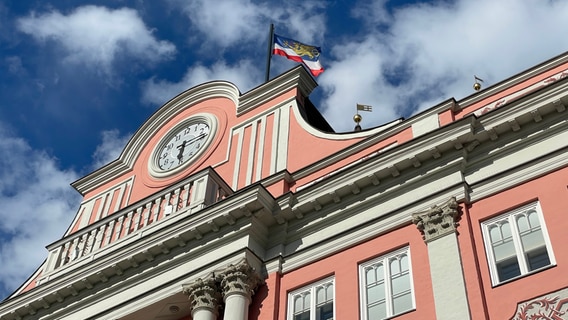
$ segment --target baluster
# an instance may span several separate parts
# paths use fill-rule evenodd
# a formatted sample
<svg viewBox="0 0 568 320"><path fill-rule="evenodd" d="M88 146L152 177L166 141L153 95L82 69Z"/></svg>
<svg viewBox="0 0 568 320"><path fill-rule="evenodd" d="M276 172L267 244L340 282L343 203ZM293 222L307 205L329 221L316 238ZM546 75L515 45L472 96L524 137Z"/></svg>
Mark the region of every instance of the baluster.
<svg viewBox="0 0 568 320"><path fill-rule="evenodd" d="M133 215L133 211L130 211L127 215L126 222L125 220L126 226L125 235L126 237L129 233L130 235L130 230L132 225Z"/></svg>
<svg viewBox="0 0 568 320"><path fill-rule="evenodd" d="M156 199L156 202L154 210L155 210L154 213L153 223L157 222L158 220L161 207L161 198L157 198L159 199Z"/></svg>
<svg viewBox="0 0 568 320"><path fill-rule="evenodd" d="M112 235L114 230L115 220L111 220L109 224L109 227L107 228L103 243L102 242L101 247L106 245L110 244L110 243L112 239Z"/></svg>
<svg viewBox="0 0 568 320"><path fill-rule="evenodd" d="M165 218L166 214L171 214L171 209L169 210L168 209L169 206L171 208L170 199L171 197L171 193L167 193L165 196L164 203L164 216Z"/></svg>
<svg viewBox="0 0 568 320"><path fill-rule="evenodd" d="M174 212L177 212L179 208L178 209L180 197L180 188L177 188L174 192L174 194L172 200Z"/></svg>
<svg viewBox="0 0 568 320"><path fill-rule="evenodd" d="M63 265L69 262L70 258L70 255L69 250L71 242L70 241L64 244L63 254L62 252L63 257L61 263L60 261L60 265Z"/></svg>
<svg viewBox="0 0 568 320"><path fill-rule="evenodd" d="M120 239L120 236L122 231L123 225L124 215L123 215L119 217L117 223L115 227L115 236L114 241L116 241Z"/></svg>
<svg viewBox="0 0 568 320"><path fill-rule="evenodd" d="M141 218L143 207L140 207L136 209L136 213L134 217L133 216L134 222L134 228L133 232L138 230Z"/></svg>
<svg viewBox="0 0 568 320"><path fill-rule="evenodd" d="M143 227L146 227L149 223L149 219L151 214L152 202L151 200L150 202L146 204L146 207L143 213L144 214Z"/></svg>
<svg viewBox="0 0 568 320"><path fill-rule="evenodd" d="M78 237L72 241L72 248L71 246L72 253L70 259L70 261L72 261L76 260L79 256L80 252L79 250L79 246L80 238Z"/></svg>
<svg viewBox="0 0 568 320"><path fill-rule="evenodd" d="M61 260L63 246L60 246L50 251L46 262L46 267L45 272L49 272L55 269L59 264Z"/></svg>
<svg viewBox="0 0 568 320"><path fill-rule="evenodd" d="M80 246L79 244L80 249L79 254L79 258L83 257L87 253L85 252L88 248L87 243L89 235L89 233L86 233L81 236Z"/></svg>
<svg viewBox="0 0 568 320"><path fill-rule="evenodd" d="M191 183L184 185L184 190L182 204L182 208L180 209L185 209L183 208L187 207L189 196L189 192Z"/></svg>
<svg viewBox="0 0 568 320"><path fill-rule="evenodd" d="M96 236L96 240L93 247L92 251L95 251L101 248L102 243L105 235L106 225L101 225L98 232Z"/></svg>
<svg viewBox="0 0 568 320"><path fill-rule="evenodd" d="M86 255L92 252L93 250L94 244L95 242L98 229L93 229L90 233L90 234L87 240L87 243L85 244L84 253L83 255Z"/></svg>

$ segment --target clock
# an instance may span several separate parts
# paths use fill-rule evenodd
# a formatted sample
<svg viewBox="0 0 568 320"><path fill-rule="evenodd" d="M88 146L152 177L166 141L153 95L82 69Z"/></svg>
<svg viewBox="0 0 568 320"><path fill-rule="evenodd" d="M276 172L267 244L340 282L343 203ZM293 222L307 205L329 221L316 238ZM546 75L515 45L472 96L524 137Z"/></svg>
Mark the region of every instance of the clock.
<svg viewBox="0 0 568 320"><path fill-rule="evenodd" d="M165 134L155 148L152 154L152 159L149 164L150 173L154 176L161 177L177 173L184 169L201 155L208 147L216 131L216 121L213 116L206 114L199 114L191 117L174 126L169 132Z"/></svg>

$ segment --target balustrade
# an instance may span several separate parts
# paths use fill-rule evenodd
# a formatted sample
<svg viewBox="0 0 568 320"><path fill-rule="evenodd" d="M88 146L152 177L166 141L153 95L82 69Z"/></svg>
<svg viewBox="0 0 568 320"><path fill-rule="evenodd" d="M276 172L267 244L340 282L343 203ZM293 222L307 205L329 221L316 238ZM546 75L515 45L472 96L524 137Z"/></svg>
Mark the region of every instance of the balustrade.
<svg viewBox="0 0 568 320"><path fill-rule="evenodd" d="M150 198L145 199L116 212L76 232L71 234L48 246L49 254L42 278L39 281L48 277L50 273L56 270L92 254L103 248L110 246L132 236L138 234L148 226L153 225L174 215L181 214L192 214L228 196L232 191L221 178L216 175L211 169L207 169L177 184L158 193Z"/></svg>

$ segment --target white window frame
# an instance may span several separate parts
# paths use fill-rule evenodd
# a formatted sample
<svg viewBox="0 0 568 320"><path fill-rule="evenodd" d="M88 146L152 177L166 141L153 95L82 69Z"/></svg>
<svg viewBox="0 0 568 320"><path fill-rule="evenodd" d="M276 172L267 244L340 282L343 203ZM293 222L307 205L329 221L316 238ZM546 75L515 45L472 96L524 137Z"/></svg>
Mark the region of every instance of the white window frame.
<svg viewBox="0 0 568 320"><path fill-rule="evenodd" d="M335 290L335 277L329 277L324 279L310 284L299 289L294 290L288 294L288 305L287 320L294 320L294 309L295 297L299 295L303 294L309 291L311 295L310 304L310 320L315 320L316 314L316 288L326 285L333 285L333 319L335 318L336 310L335 311L336 304L335 299L336 295Z"/></svg>
<svg viewBox="0 0 568 320"><path fill-rule="evenodd" d="M360 299L360 316L362 320L377 320L375 319L368 319L367 314L367 296L366 269L371 266L382 262L384 266L389 266L384 268L385 295L387 315L386 319L411 311L416 309L415 293L412 269L412 263L410 253L410 248L408 247L401 248L366 262L359 265L359 277ZM391 288L392 284L392 278L390 272L390 261L400 255L406 255L408 259L408 271L410 283L410 292L412 300L412 307L408 309L395 314L393 308L393 296Z"/></svg>
<svg viewBox="0 0 568 320"><path fill-rule="evenodd" d="M556 266L556 263L546 225L539 202L537 201L509 211L481 223L485 248L493 286L526 276L552 266ZM523 250L518 226L516 217L524 214L532 210L536 211L548 256L550 264L534 270L529 271L528 263ZM516 256L520 270L520 275L501 281L499 279L498 271L489 231L489 227L506 220L511 228L511 234Z"/></svg>

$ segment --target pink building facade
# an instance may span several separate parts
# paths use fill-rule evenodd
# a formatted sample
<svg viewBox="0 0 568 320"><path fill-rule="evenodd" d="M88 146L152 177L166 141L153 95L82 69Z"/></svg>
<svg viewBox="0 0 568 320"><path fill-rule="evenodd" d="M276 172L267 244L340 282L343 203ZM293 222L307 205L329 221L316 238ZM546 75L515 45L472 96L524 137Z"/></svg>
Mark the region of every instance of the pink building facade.
<svg viewBox="0 0 568 320"><path fill-rule="evenodd" d="M242 95L232 83L220 81L205 83L181 93L156 111L132 137L117 160L71 184L84 197L74 220L61 239L47 246L47 259L33 276L0 305L0 319L190 319L199 320L232 319L326 320L335 319L534 319L564 319L568 318L568 255L563 247L568 239L564 199L568 199L568 111L568 54L564 54L459 101L450 99L408 119L399 119L373 129L336 134L308 98L317 84L301 65Z"/></svg>

